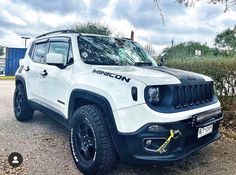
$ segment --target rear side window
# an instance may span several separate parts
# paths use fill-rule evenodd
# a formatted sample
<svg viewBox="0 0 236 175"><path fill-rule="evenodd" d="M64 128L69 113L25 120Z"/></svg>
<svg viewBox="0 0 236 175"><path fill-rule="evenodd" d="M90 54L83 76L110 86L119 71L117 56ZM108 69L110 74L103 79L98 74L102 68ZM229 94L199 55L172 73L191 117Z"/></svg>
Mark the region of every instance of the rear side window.
<svg viewBox="0 0 236 175"><path fill-rule="evenodd" d="M49 49L49 53L55 53L62 54L64 56L64 60L66 60L68 55L69 47L69 43L67 42L60 42L56 41L58 42L51 42L50 45Z"/></svg>
<svg viewBox="0 0 236 175"><path fill-rule="evenodd" d="M35 45L34 52L32 59L36 62L43 62L44 56L45 58L46 51L46 47L47 43L39 43Z"/></svg>

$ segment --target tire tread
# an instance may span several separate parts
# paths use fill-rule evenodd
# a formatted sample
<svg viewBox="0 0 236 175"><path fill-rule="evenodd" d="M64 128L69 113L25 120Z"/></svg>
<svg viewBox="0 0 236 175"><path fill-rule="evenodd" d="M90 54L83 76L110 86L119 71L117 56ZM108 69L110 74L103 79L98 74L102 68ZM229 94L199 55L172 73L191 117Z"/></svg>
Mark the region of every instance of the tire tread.
<svg viewBox="0 0 236 175"><path fill-rule="evenodd" d="M96 139L99 143L99 149L101 149L96 151L101 153L99 157L97 158L100 159L95 161L99 162L96 165L96 175L100 175L104 174L108 172L114 167L117 160L117 155L110 135L108 131L108 128L107 123L104 117L102 112L98 106L94 105L88 105L80 107L74 112L74 117L82 115L87 116L88 116L88 118L91 122L93 126L96 133L95 134L97 138ZM84 172L84 173L88 174L85 172Z"/></svg>
<svg viewBox="0 0 236 175"><path fill-rule="evenodd" d="M30 106L28 103L27 97L23 84L18 84L17 86L16 84L16 89L14 93L14 98L13 103L14 101L14 107L15 105L15 99L17 91L20 91L22 96L21 112L20 115L18 115L15 113L15 116L18 121L27 121L31 119L33 117L34 111ZM15 110L13 111L15 112Z"/></svg>

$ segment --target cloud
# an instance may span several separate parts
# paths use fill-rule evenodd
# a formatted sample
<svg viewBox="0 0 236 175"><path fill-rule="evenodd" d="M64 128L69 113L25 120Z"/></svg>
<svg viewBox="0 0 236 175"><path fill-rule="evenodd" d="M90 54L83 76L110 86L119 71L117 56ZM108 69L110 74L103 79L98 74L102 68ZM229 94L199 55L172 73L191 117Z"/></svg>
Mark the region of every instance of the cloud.
<svg viewBox="0 0 236 175"><path fill-rule="evenodd" d="M164 15L165 26L163 27L159 10L152 0L147 1L129 0L110 0L106 1L102 0L44 0L33 0L29 1L25 0L0 0L0 44L8 46L24 47L23 41L20 36L29 36L32 38L45 32L65 28L79 22L96 21L107 24L112 28L114 34L120 33L125 37L129 37L132 29L135 33L135 40L144 45L148 43L152 44L159 52L165 47L170 45L172 37L176 43L186 42L190 40L198 41L203 43L207 42L209 45L213 45L213 41L216 34L228 27L232 27L235 23L236 9L232 8L229 12L224 13L224 5L209 5L203 1L197 2L194 8L187 8L174 2L176 0L160 0L160 6Z"/></svg>
<svg viewBox="0 0 236 175"><path fill-rule="evenodd" d="M10 23L22 26L26 26L27 24L25 21L18 17L12 14L5 10L3 10L0 12L1 14L1 19L3 22Z"/></svg>
<svg viewBox="0 0 236 175"><path fill-rule="evenodd" d="M47 13L50 12L56 12L62 14L70 12L74 12L76 9L79 10L79 11L84 9L85 5L86 4L82 1L70 0L71 1L63 0L43 0L45 1L39 0L28 0L30 1L24 0L13 0L12 3L18 4L20 5L27 6L30 8L35 10L36 11L43 11Z"/></svg>
<svg viewBox="0 0 236 175"><path fill-rule="evenodd" d="M198 41L204 43L206 42L212 45L213 38L216 32L216 23L209 23L209 18L217 18L222 15L223 11L221 7L218 6L214 7L203 3L197 4L195 8L187 8L178 4L171 0L161 1L160 6L162 10L164 17L164 21L165 25L163 28L160 13L157 8L153 1L128 1L122 0L116 7L114 13L117 20L121 19L126 20L134 27L135 33L140 41L146 43L150 43L154 45L154 47L165 47L171 44L172 37L175 41L175 43L179 43L184 42L191 40Z"/></svg>

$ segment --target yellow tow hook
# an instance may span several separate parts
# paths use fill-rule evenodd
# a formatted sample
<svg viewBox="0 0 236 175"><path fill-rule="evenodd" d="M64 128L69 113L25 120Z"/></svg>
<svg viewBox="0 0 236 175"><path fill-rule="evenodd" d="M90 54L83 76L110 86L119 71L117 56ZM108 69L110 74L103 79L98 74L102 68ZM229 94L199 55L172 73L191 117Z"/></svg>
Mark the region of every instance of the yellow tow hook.
<svg viewBox="0 0 236 175"><path fill-rule="evenodd" d="M179 130L175 130L171 129L170 132L170 134L166 141L157 149L157 153L158 151L161 155L163 152L166 152L166 148L172 139L175 139L179 138L180 135L182 135L180 131Z"/></svg>

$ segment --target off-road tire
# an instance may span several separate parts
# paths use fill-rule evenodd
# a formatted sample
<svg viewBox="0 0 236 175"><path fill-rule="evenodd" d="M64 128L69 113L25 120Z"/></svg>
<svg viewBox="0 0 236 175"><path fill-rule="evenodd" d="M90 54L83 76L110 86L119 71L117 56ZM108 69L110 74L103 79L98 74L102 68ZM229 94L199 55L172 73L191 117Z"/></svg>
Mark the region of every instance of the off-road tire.
<svg viewBox="0 0 236 175"><path fill-rule="evenodd" d="M108 129L107 123L102 112L98 106L94 105L86 105L79 108L74 112L70 131L70 145L73 158L76 165L80 171L86 175L103 175L110 171L116 164L117 159L117 155L110 135ZM78 127L82 127L79 123L84 120L91 128L92 133L94 134L95 146L95 155L91 161L86 162L81 155L83 155L80 152L81 150L78 145L77 141L80 140L78 135Z"/></svg>
<svg viewBox="0 0 236 175"><path fill-rule="evenodd" d="M15 116L18 121L27 121L31 119L33 117L34 111L30 106L28 103L27 96L23 85L22 84L18 84L16 87L14 94L13 104L14 112Z"/></svg>

